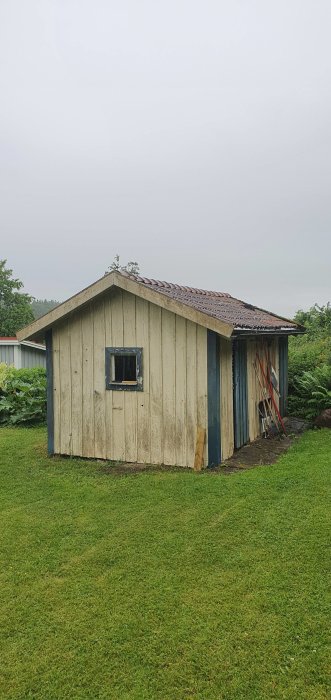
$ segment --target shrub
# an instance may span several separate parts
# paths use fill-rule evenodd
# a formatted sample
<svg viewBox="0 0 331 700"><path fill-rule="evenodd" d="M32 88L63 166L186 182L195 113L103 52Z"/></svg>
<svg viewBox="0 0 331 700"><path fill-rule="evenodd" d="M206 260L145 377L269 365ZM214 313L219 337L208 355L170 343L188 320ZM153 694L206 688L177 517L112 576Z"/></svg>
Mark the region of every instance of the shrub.
<svg viewBox="0 0 331 700"><path fill-rule="evenodd" d="M308 334L303 336L294 337L289 340L289 370L288 374L289 386L288 413L299 417L311 419L317 416L323 409L331 406L331 399L328 393L328 373L331 369L331 339L329 335L314 337Z"/></svg>
<svg viewBox="0 0 331 700"><path fill-rule="evenodd" d="M22 424L31 425L44 423L46 418L46 372L44 368L18 369L4 365L0 365L0 424L13 425Z"/></svg>
<svg viewBox="0 0 331 700"><path fill-rule="evenodd" d="M299 394L306 403L305 413L308 418L314 418L322 411L331 406L331 365L323 365L310 372L304 372L302 376L296 379L296 384Z"/></svg>

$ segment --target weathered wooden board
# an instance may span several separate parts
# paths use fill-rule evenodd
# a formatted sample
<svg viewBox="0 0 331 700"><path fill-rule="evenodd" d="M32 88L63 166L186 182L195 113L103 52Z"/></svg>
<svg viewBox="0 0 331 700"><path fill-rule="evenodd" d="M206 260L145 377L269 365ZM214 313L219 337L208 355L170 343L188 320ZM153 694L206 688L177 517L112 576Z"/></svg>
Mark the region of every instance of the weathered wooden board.
<svg viewBox="0 0 331 700"><path fill-rule="evenodd" d="M136 347L143 348L143 392L135 392L137 405L136 409L137 413L137 462L151 464L151 433L150 410L150 363L149 326L149 303L137 297L136 300Z"/></svg>
<svg viewBox="0 0 331 700"><path fill-rule="evenodd" d="M222 461L228 458L233 454L234 448L234 434L233 411L233 381L232 358L232 342L221 338L220 343L220 362L221 366L220 371L221 395L221 433Z"/></svg>
<svg viewBox="0 0 331 700"><path fill-rule="evenodd" d="M203 465L204 447L205 443L206 431L204 427L198 426L197 428L197 432L196 445L195 454L194 467L195 471L200 471Z"/></svg>
<svg viewBox="0 0 331 700"><path fill-rule="evenodd" d="M83 415L83 392L82 394L83 378L82 339L81 316L77 313L72 319L69 325L70 339L71 382L71 405L72 427L72 453L79 456L83 455L82 427Z"/></svg>
<svg viewBox="0 0 331 700"><path fill-rule="evenodd" d="M82 359L83 363L82 370L82 403L83 407L82 414L82 432L83 456L88 457L95 457L94 438L94 382L93 359L93 313L91 307L83 311L81 318L82 328Z"/></svg>
<svg viewBox="0 0 331 700"><path fill-rule="evenodd" d="M163 423L162 427L163 433L163 464L172 465L176 463L175 422L176 406L176 318L174 314L166 310L162 309L162 338L161 342L162 346L162 403Z"/></svg>
<svg viewBox="0 0 331 700"><path fill-rule="evenodd" d="M59 329L55 328L52 332L53 358L53 397L54 419L54 453L61 453L61 393L60 372L60 363L59 340L60 336Z"/></svg>
<svg viewBox="0 0 331 700"><path fill-rule="evenodd" d="M187 432L186 439L187 464L191 466L194 465L196 437L197 419L197 325L187 320L186 358L186 383L187 387L186 420L186 428Z"/></svg>
<svg viewBox="0 0 331 700"><path fill-rule="evenodd" d="M104 302L102 299L93 304L92 314L93 318L93 395L94 417L94 449L95 457L100 458L106 458L106 441L105 418L105 325Z"/></svg>
<svg viewBox="0 0 331 700"><path fill-rule="evenodd" d="M151 435L150 440L151 462L157 464L162 464L163 460L163 444L164 440L163 429L163 407L162 403L163 383L162 360L162 338L161 309L154 305L150 305L150 329L149 352L150 359L149 364L150 398L150 425Z"/></svg>
<svg viewBox="0 0 331 700"><path fill-rule="evenodd" d="M123 415L124 419L125 447L125 460L129 462L137 462L137 392L123 392L124 404L124 411ZM125 347L136 347L136 299L134 295L123 293L123 343Z"/></svg>
<svg viewBox="0 0 331 700"><path fill-rule="evenodd" d="M60 437L61 453L68 455L72 454L71 411L71 372L70 349L70 339L68 321L65 321L60 336L59 354L60 358L60 398L61 404Z"/></svg>
<svg viewBox="0 0 331 700"><path fill-rule="evenodd" d="M176 335L175 358L175 369L176 375L175 379L176 391L176 397L175 408L176 412L175 419L175 435L176 457L176 464L183 465L187 465L186 439L187 431L186 420L187 407L186 398L187 394L186 375L186 365L187 345L186 341L187 325L186 319L176 315Z"/></svg>
<svg viewBox="0 0 331 700"><path fill-rule="evenodd" d="M121 461L125 461L125 426L124 403L124 396L125 392L117 391L113 391L112 403L113 427L113 445L112 443L113 454L112 459ZM112 298L112 338L114 347L123 347L124 343L123 310L123 292L118 289Z"/></svg>
<svg viewBox="0 0 331 700"><path fill-rule="evenodd" d="M197 382L197 424L205 429L205 436L203 454L203 466L207 466L208 460L207 450L208 428L207 388L207 329L197 325L196 333L197 349L196 356L197 366L196 364Z"/></svg>

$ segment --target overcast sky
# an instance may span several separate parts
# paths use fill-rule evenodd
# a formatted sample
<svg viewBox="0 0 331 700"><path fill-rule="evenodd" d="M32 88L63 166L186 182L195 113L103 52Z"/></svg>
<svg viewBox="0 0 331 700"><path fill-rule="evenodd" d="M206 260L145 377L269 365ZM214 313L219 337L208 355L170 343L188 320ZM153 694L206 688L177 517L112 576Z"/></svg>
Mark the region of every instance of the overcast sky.
<svg viewBox="0 0 331 700"><path fill-rule="evenodd" d="M222 291L283 314L331 300L331 0L101 0L0 0L0 255L24 282L26 291L37 297L64 299L100 277L117 252L124 262L137 259L145 276Z"/></svg>

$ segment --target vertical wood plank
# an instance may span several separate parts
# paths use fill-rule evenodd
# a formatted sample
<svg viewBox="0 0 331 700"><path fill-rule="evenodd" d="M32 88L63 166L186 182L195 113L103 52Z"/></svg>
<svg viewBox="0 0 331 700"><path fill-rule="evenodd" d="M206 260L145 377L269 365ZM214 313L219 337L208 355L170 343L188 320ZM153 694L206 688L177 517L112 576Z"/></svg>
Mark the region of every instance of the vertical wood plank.
<svg viewBox="0 0 331 700"><path fill-rule="evenodd" d="M176 314L175 322L176 324L176 336L175 381L176 388L175 403L175 433L176 463L179 466L187 466L186 441L186 350L186 320Z"/></svg>
<svg viewBox="0 0 331 700"><path fill-rule="evenodd" d="M94 302L92 309L93 319L93 391L94 413L94 450L96 458L106 458L105 410L105 396L106 392L105 385L105 325L104 300Z"/></svg>
<svg viewBox="0 0 331 700"><path fill-rule="evenodd" d="M150 303L150 337L149 341L150 345L149 349L150 365L150 415L151 437L151 462L157 464L162 464L163 460L163 426L162 403L162 346L161 339L162 335L161 322L161 308Z"/></svg>
<svg viewBox="0 0 331 700"><path fill-rule="evenodd" d="M131 391L124 391L124 419L125 441L125 460L128 462L137 462L137 394L141 392ZM127 292L123 292L123 301L124 347L137 347L136 336L136 296Z"/></svg>
<svg viewBox="0 0 331 700"><path fill-rule="evenodd" d="M196 351L197 347L196 338L196 324L187 320L186 373L187 395L187 434L186 438L187 460L187 466L194 468L195 449L197 425L197 362Z"/></svg>
<svg viewBox="0 0 331 700"><path fill-rule="evenodd" d="M248 338L247 343L247 379L248 401L248 412L249 434L249 438L252 442L256 436L256 414L257 408L256 397L255 372L254 367L255 345L254 340Z"/></svg>
<svg viewBox="0 0 331 700"><path fill-rule="evenodd" d="M94 442L94 398L93 375L93 319L90 306L82 312L81 324L82 322L82 352L83 364L82 373L83 377L82 398L82 404L83 408L82 415L82 433L83 455L86 457L95 457Z"/></svg>
<svg viewBox="0 0 331 700"><path fill-rule="evenodd" d="M59 338L60 342L60 363L61 385L60 393L61 399L61 454L71 455L72 451L71 428L71 377L70 354L70 340L68 322L67 320L61 327Z"/></svg>
<svg viewBox="0 0 331 700"><path fill-rule="evenodd" d="M150 426L150 392L149 369L149 303L138 297L136 299L136 341L137 347L142 347L143 351L143 392L136 392L137 410L137 458L138 462L150 464L151 460L150 435L151 431Z"/></svg>
<svg viewBox="0 0 331 700"><path fill-rule="evenodd" d="M54 327L53 332L53 390L54 412L54 450L55 454L61 454L61 393L60 370L59 334L59 329Z"/></svg>
<svg viewBox="0 0 331 700"><path fill-rule="evenodd" d="M125 461L125 429L124 406L124 391L112 391L112 402L113 446L113 459L121 461ZM114 347L123 347L124 343L123 314L123 294L122 290L117 289L112 298L112 335Z"/></svg>
<svg viewBox="0 0 331 700"><path fill-rule="evenodd" d="M279 404L280 412L283 418L287 414L288 398L288 338L285 336L279 337L278 346L279 379L280 400Z"/></svg>
<svg viewBox="0 0 331 700"><path fill-rule="evenodd" d="M195 471L201 471L203 464L203 457L206 432L205 428L198 425L197 432L196 447L195 454L194 467Z"/></svg>
<svg viewBox="0 0 331 700"><path fill-rule="evenodd" d="M206 432L204 443L203 458L203 465L206 466L208 458L207 453L208 427L207 393L207 329L204 328L198 325L197 328L197 404L197 421L198 425L204 428Z"/></svg>
<svg viewBox="0 0 331 700"><path fill-rule="evenodd" d="M220 358L220 338L215 332L208 330L207 337L207 381L208 403L208 462L209 466L217 466L221 461L222 456L221 449L221 418L220 414L221 410L221 391L223 388L221 384L220 367L221 363Z"/></svg>
<svg viewBox="0 0 331 700"><path fill-rule="evenodd" d="M175 391L176 371L175 360L176 362L175 343L175 314L162 308L162 375L163 391L162 395L163 401L163 416L164 450L163 460L165 464L174 465L176 461L175 428Z"/></svg>
<svg viewBox="0 0 331 700"><path fill-rule="evenodd" d="M234 453L234 432L233 409L233 383L232 360L232 342L224 339L220 339L221 371L221 383L222 387L221 396L221 433L222 455L222 460L228 459Z"/></svg>
<svg viewBox="0 0 331 700"><path fill-rule="evenodd" d="M52 328L46 332L45 340L46 342L46 363L47 385L47 446L49 455L54 455L54 395L53 372L53 349Z"/></svg>
<svg viewBox="0 0 331 700"><path fill-rule="evenodd" d="M273 358L272 363L277 375L278 379L278 390L279 392L279 341L278 337L274 337L272 341L272 352L273 350L272 356ZM279 409L280 402L280 399L279 394L277 391L274 391L274 396L276 403Z"/></svg>
<svg viewBox="0 0 331 700"><path fill-rule="evenodd" d="M82 426L83 402L82 388L83 380L83 370L81 321L81 314L77 313L70 321L69 327L70 331L71 374L71 392L72 400L71 407L72 429L72 454L79 456L83 455Z"/></svg>
<svg viewBox="0 0 331 700"><path fill-rule="evenodd" d="M116 458L114 456L113 437L113 417L112 402L113 392L110 390L105 390L105 442L106 458L111 460ZM104 304L105 322L105 347L113 347L112 330L112 291L105 298ZM105 360L105 353L104 355L104 362Z"/></svg>

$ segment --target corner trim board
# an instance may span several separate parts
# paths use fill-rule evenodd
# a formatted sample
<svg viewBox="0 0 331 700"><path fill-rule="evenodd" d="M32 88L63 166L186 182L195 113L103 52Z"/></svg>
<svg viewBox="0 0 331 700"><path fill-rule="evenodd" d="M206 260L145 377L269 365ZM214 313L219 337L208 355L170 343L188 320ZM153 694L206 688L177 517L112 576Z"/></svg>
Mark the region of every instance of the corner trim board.
<svg viewBox="0 0 331 700"><path fill-rule="evenodd" d="M221 461L221 440L220 389L220 337L214 332L208 329L207 334L207 381L208 403L208 467L217 466Z"/></svg>
<svg viewBox="0 0 331 700"><path fill-rule="evenodd" d="M47 437L48 455L54 455L54 417L53 380L53 353L52 330L48 330L45 335L46 345L46 365L47 387Z"/></svg>

